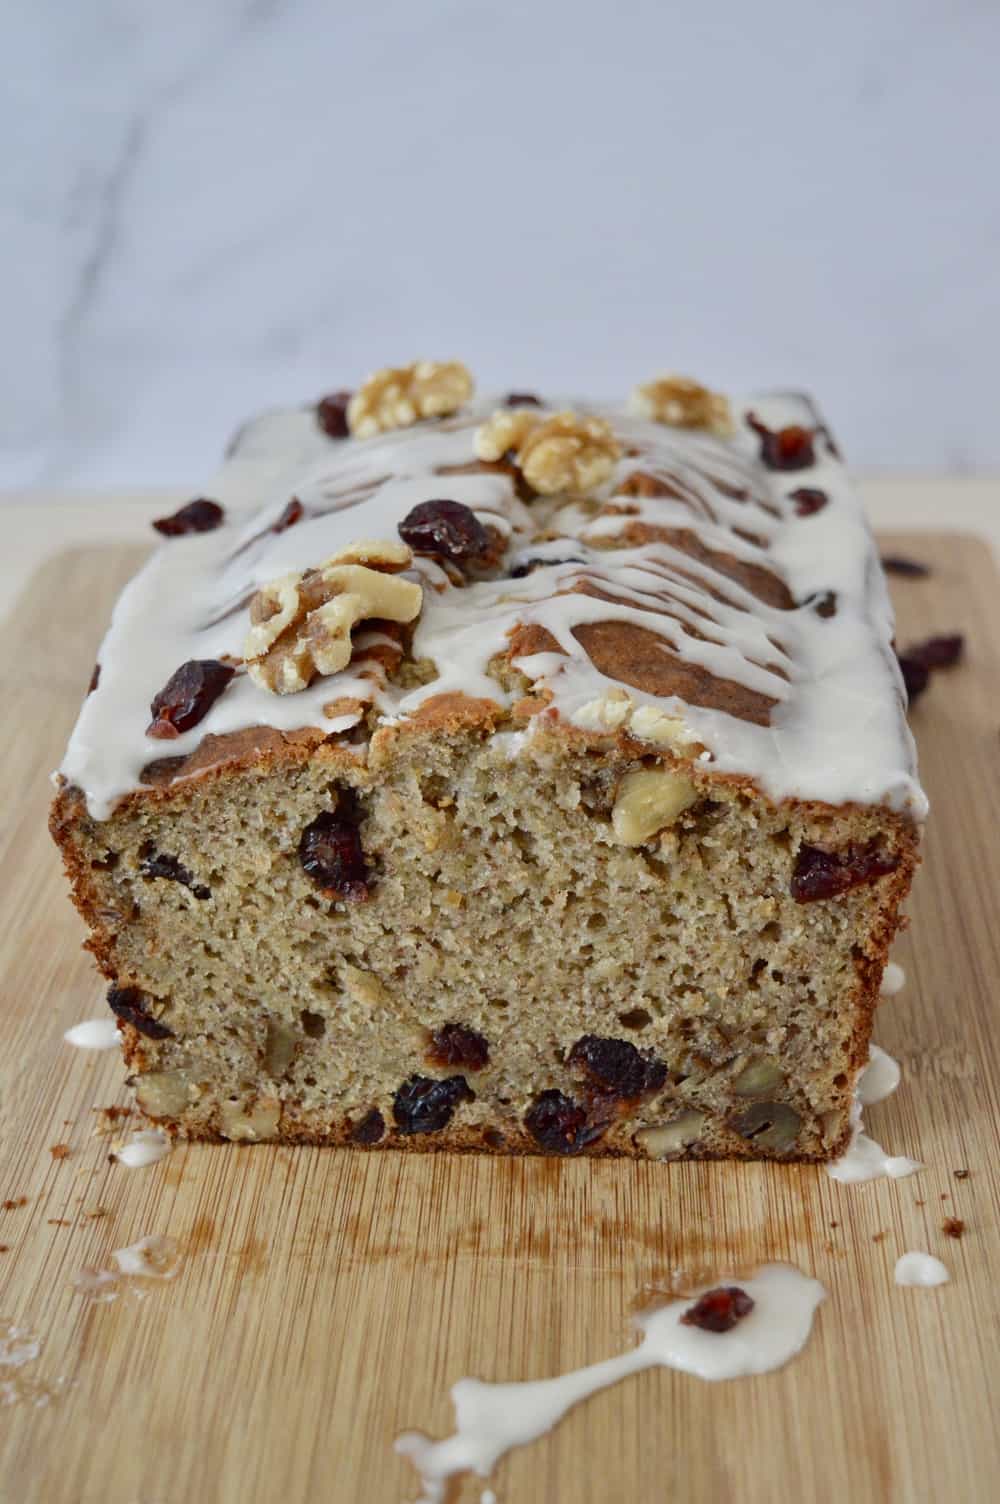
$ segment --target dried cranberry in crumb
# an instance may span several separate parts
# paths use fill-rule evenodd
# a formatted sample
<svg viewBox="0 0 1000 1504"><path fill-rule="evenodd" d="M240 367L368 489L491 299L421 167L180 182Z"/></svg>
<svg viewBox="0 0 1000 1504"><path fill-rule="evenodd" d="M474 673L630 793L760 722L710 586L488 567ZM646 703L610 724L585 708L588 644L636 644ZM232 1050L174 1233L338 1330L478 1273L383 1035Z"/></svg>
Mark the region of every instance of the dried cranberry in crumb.
<svg viewBox="0 0 1000 1504"><path fill-rule="evenodd" d="M718 1287L703 1294L680 1318L682 1324L693 1325L704 1331L720 1334L731 1330L754 1309L755 1302L741 1287Z"/></svg>
<svg viewBox="0 0 1000 1504"><path fill-rule="evenodd" d="M172 537L188 534L209 532L219 527L224 521L224 509L217 502L204 498L199 498L181 507L175 514L153 521L153 527L164 536Z"/></svg>
<svg viewBox="0 0 1000 1504"><path fill-rule="evenodd" d="M476 1031L459 1024L449 1023L436 1030L431 1036L426 1054L429 1062L442 1068L450 1066L461 1066L472 1071L482 1070L489 1063L489 1045L487 1039Z"/></svg>
<svg viewBox="0 0 1000 1504"><path fill-rule="evenodd" d="M753 414L749 413L746 419L748 426L760 436L760 457L763 464L774 470L792 471L810 467L815 463L814 430L797 425L793 425L772 431Z"/></svg>
<svg viewBox="0 0 1000 1504"><path fill-rule="evenodd" d="M298 498L293 497L286 505L279 517L271 527L270 531L276 534L281 534L300 520L304 513L304 506Z"/></svg>
<svg viewBox="0 0 1000 1504"><path fill-rule="evenodd" d="M385 1130L385 1124L381 1113L377 1108L373 1108L360 1120L351 1126L350 1135L353 1142L361 1144L372 1144L377 1142L383 1137Z"/></svg>
<svg viewBox="0 0 1000 1504"><path fill-rule="evenodd" d="M839 852L830 852L808 845L800 846L790 885L791 896L797 903L806 903L834 897L893 872L899 864L899 857L881 849L876 839L865 846L853 846Z"/></svg>
<svg viewBox="0 0 1000 1504"><path fill-rule="evenodd" d="M582 1067L595 1083L606 1092L620 1098L634 1098L654 1092L664 1085L667 1074L666 1067L662 1062L645 1058L636 1047L625 1040L588 1035L580 1038L573 1047L568 1058L570 1065Z"/></svg>
<svg viewBox="0 0 1000 1504"><path fill-rule="evenodd" d="M489 548L489 534L471 509L462 503L446 499L434 499L419 504L412 509L398 526L400 538L417 553L436 555L455 561L460 561L483 555Z"/></svg>
<svg viewBox="0 0 1000 1504"><path fill-rule="evenodd" d="M153 719L146 732L148 736L161 739L174 738L199 723L226 688L234 675L234 668L215 660L191 660L181 666L152 701L150 708Z"/></svg>
<svg viewBox="0 0 1000 1504"><path fill-rule="evenodd" d="M509 392L504 400L504 405L508 407L520 407L527 406L540 407L544 405L538 396L529 392Z"/></svg>
<svg viewBox="0 0 1000 1504"><path fill-rule="evenodd" d="M209 888L195 880L191 872L176 857L169 854L159 853L151 848L140 855L140 871L143 876L150 879L161 878L176 882L189 888L196 899L205 900L211 896Z"/></svg>
<svg viewBox="0 0 1000 1504"><path fill-rule="evenodd" d="M930 572L929 566L903 556L882 556L881 562L884 570L888 573L906 577L916 578L929 576Z"/></svg>
<svg viewBox="0 0 1000 1504"><path fill-rule="evenodd" d="M353 394L349 391L339 391L323 397L317 404L316 409L317 422L327 436L336 439L346 439L350 432L347 417L347 409Z"/></svg>
<svg viewBox="0 0 1000 1504"><path fill-rule="evenodd" d="M795 512L798 517L807 517L813 515L823 509L829 503L827 493L820 489L811 487L800 487L790 493L790 499L795 502Z"/></svg>
<svg viewBox="0 0 1000 1504"><path fill-rule="evenodd" d="M298 853L302 868L318 886L328 893L350 902L361 902L369 897L369 875L357 825L331 812L323 812L305 828L300 839Z"/></svg>
<svg viewBox="0 0 1000 1504"><path fill-rule="evenodd" d="M525 1127L538 1144L548 1152L566 1155L574 1153L602 1134L607 1124L590 1124L586 1109L556 1089L542 1091L524 1116Z"/></svg>
<svg viewBox="0 0 1000 1504"><path fill-rule="evenodd" d="M401 1085L394 1096L393 1115L400 1132L405 1135L438 1131L448 1125L457 1104L475 1099L463 1075L456 1075L440 1081L415 1075Z"/></svg>
<svg viewBox="0 0 1000 1504"><path fill-rule="evenodd" d="M107 994L107 1002L113 1013L120 1019L136 1028L139 1032L152 1039L161 1039L173 1037L173 1031L146 1012L146 1000L140 989L133 987L120 988L112 987Z"/></svg>
<svg viewBox="0 0 1000 1504"><path fill-rule="evenodd" d="M514 579L526 577L539 567L556 567L560 565L575 564L583 564L584 560L571 556L563 558L543 558L531 557L523 560L513 566L509 571L509 578Z"/></svg>

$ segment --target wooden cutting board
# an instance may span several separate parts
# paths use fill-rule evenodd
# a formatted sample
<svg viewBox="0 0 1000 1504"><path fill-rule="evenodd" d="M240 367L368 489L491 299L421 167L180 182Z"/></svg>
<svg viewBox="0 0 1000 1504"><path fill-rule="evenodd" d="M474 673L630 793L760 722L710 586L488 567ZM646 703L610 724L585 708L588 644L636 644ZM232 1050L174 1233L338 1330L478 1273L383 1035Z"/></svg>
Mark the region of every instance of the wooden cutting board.
<svg viewBox="0 0 1000 1504"><path fill-rule="evenodd" d="M842 1187L816 1168L423 1157L275 1147L183 1146L155 1168L131 1171L111 1162L93 1108L127 1101L117 1057L78 1052L61 1043L64 1028L104 1008L45 825L49 770L59 760L114 594L138 561L135 551L78 550L53 560L31 582L4 629L0 734L3 782L0 1103L0 1314L38 1337L39 1356L18 1369L0 1367L0 1499L11 1504L402 1504L418 1493L391 1440L400 1429L451 1430L450 1384L465 1373L498 1380L550 1376L630 1347L630 1313L651 1289L780 1257L817 1276L830 1291L804 1354L778 1374L714 1385L660 1369L636 1376L579 1408L551 1435L507 1458L491 1481L501 1504L615 1504L806 1501L994 1501L1000 1487L1000 1449L991 1387L997 1383L998 1064L1000 741L998 576L985 545L971 538L925 535L886 541L934 567L930 579L895 581L901 640L957 628L968 633L968 662L935 681L913 716L933 813L912 905L913 928L896 947L908 986L880 1010L876 1037L904 1063L902 1090L868 1115L872 1131L891 1151L924 1159L926 1171L903 1181ZM152 1232L176 1237L184 1253L179 1275L98 1304L72 1287L83 1266L106 1266L112 1251ZM940 1290L897 1289L892 1280L896 1256L915 1247L943 1256L954 1278ZM467 1479L454 1498L478 1502L485 1483ZM965 1219L961 1242L943 1235L945 1216Z"/></svg>

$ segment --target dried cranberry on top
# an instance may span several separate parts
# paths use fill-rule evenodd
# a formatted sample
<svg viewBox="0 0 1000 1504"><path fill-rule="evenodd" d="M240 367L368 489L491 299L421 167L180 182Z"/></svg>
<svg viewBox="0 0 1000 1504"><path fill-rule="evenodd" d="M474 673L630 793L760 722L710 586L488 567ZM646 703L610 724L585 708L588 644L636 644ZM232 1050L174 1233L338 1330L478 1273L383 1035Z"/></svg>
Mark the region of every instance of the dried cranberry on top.
<svg viewBox="0 0 1000 1504"><path fill-rule="evenodd" d="M489 1063L489 1043L481 1033L456 1023L447 1023L431 1034L426 1054L429 1062L440 1067L461 1066L470 1071L479 1071Z"/></svg>
<svg viewBox="0 0 1000 1504"><path fill-rule="evenodd" d="M540 407L545 406L538 396L529 392L519 392L515 391L507 394L504 400L505 407L521 407L526 406Z"/></svg>
<svg viewBox="0 0 1000 1504"><path fill-rule="evenodd" d="M299 860L304 870L321 889L338 898L351 902L364 902L370 895L369 872L356 823L330 812L323 812L303 830L298 849Z"/></svg>
<svg viewBox="0 0 1000 1504"><path fill-rule="evenodd" d="M682 1324L693 1325L704 1331L721 1334L731 1330L754 1309L755 1301L741 1287L718 1287L704 1293L697 1301L684 1312L680 1319Z"/></svg>
<svg viewBox="0 0 1000 1504"><path fill-rule="evenodd" d="M462 1102L474 1100L474 1095L463 1076L457 1075L441 1080L413 1075L399 1087L394 1097L393 1116L400 1133L408 1135L438 1131L448 1124L457 1105Z"/></svg>
<svg viewBox="0 0 1000 1504"><path fill-rule="evenodd" d="M153 719L145 734L160 739L175 738L200 722L226 688L234 675L233 667L216 660L189 660L178 669L154 698L149 708Z"/></svg>
<svg viewBox="0 0 1000 1504"><path fill-rule="evenodd" d="M535 1099L524 1118L525 1127L538 1144L548 1152L563 1155L576 1153L603 1133L608 1124L591 1122L586 1109L555 1088L543 1092Z"/></svg>
<svg viewBox="0 0 1000 1504"><path fill-rule="evenodd" d="M457 562L481 556L490 548L490 538L487 530L468 506L450 499L434 499L419 504L412 509L398 526L400 538L417 553L440 556Z"/></svg>
<svg viewBox="0 0 1000 1504"><path fill-rule="evenodd" d="M790 499L795 502L795 511L797 516L804 517L814 515L827 505L829 499L827 493L821 489L812 487L800 487L790 493Z"/></svg>
<svg viewBox="0 0 1000 1504"><path fill-rule="evenodd" d="M746 419L748 426L760 436L760 459L767 467L776 470L791 471L807 468L815 464L814 430L798 425L792 425L776 430L770 429L752 413L748 413Z"/></svg>
<svg viewBox="0 0 1000 1504"><path fill-rule="evenodd" d="M576 1041L567 1059L570 1065L581 1067L602 1091L619 1098L636 1098L659 1090L666 1082L667 1068L660 1060L646 1058L633 1044L621 1039L587 1035Z"/></svg>
<svg viewBox="0 0 1000 1504"><path fill-rule="evenodd" d="M839 852L826 851L810 845L802 845L797 855L790 885L791 896L798 904L831 898L878 879L895 871L899 864L900 857L881 848L877 839L864 846L851 846Z"/></svg>
<svg viewBox="0 0 1000 1504"><path fill-rule="evenodd" d="M163 535L170 537L188 534L209 532L216 529L223 523L225 514L221 505L206 498L197 498L184 506L172 515L155 520L152 526Z"/></svg>
<svg viewBox="0 0 1000 1504"><path fill-rule="evenodd" d="M281 534L300 520L304 513L304 506L298 498L294 497L289 501L276 521L272 524L270 531L276 534Z"/></svg>
<svg viewBox="0 0 1000 1504"><path fill-rule="evenodd" d="M148 1013L146 1007L146 999L141 990L135 987L118 988L112 986L107 993L107 1002L113 1013L120 1019L136 1028L139 1032L152 1039L161 1039L173 1037L173 1031Z"/></svg>
<svg viewBox="0 0 1000 1504"><path fill-rule="evenodd" d="M568 564L584 564L584 560L571 556L564 558L547 558L531 557L522 560L510 568L508 577L512 579L523 578L533 573L535 569L545 567L555 567Z"/></svg>
<svg viewBox="0 0 1000 1504"><path fill-rule="evenodd" d="M320 399L316 406L316 415L319 426L327 436L336 439L344 439L349 437L350 431L347 418L347 410L353 392L342 390L328 395Z"/></svg>
<svg viewBox="0 0 1000 1504"><path fill-rule="evenodd" d="M88 686L87 695L92 694L97 688L99 684L101 672L101 666L98 662L94 667L92 673Z"/></svg>
<svg viewBox="0 0 1000 1504"><path fill-rule="evenodd" d="M908 701L911 706L926 689L930 679L930 671L926 665L904 653L896 653L903 679Z"/></svg>

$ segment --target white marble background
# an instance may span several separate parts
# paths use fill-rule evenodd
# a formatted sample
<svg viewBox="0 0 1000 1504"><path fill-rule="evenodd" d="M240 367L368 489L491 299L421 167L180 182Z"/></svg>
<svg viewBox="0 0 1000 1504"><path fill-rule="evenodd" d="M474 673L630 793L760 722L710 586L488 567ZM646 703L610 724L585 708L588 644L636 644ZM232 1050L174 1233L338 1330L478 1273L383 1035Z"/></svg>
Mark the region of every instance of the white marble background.
<svg viewBox="0 0 1000 1504"><path fill-rule="evenodd" d="M806 384L817 392L858 464L963 471L1000 465L997 106L1000 7L995 0L718 0L707 6L656 0L363 0L11 0L3 9L2 154L0 484L196 486L241 415L352 383L374 366L421 356L465 358L482 384L619 393L657 369L681 369L727 388Z"/></svg>

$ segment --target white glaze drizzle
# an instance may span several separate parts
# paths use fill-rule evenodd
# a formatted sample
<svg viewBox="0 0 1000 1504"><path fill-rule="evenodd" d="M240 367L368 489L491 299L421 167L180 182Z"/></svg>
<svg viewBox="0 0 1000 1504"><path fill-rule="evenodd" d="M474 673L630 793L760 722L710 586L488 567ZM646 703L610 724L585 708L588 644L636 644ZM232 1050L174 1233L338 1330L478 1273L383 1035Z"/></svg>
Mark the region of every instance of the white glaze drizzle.
<svg viewBox="0 0 1000 1504"><path fill-rule="evenodd" d="M119 1163L129 1168L141 1168L150 1166L168 1155L173 1147L171 1137L159 1129L136 1131L128 1142L115 1152L115 1157Z"/></svg>
<svg viewBox="0 0 1000 1504"><path fill-rule="evenodd" d="M885 965L880 987L880 994L884 997L894 997L905 987L906 979L904 969L899 964L890 961Z"/></svg>
<svg viewBox="0 0 1000 1504"><path fill-rule="evenodd" d="M636 468L668 475L682 497L628 497L632 517L602 516L574 501L521 503L505 473L439 474L473 460L475 423L496 404L484 399L457 418L359 441L326 439L310 410L270 415L250 425L208 492L227 508L227 523L213 533L169 539L121 596L100 654L100 683L84 704L60 772L84 791L92 816L106 819L119 798L138 787L143 766L161 756L187 756L205 737L257 726L345 730L357 716L326 717L323 706L345 697L374 700L383 722L407 716L426 699L449 690L510 702L485 669L518 623L544 626L564 650L518 661L538 689L551 692L553 713L569 718L619 684L598 671L572 633L584 621L625 621L657 632L675 655L776 701L768 727L630 687L631 700L682 717L718 771L747 774L770 796L884 803L922 819L927 804L915 778L913 747L902 711L899 672L890 648L892 613L862 509L840 466L819 436L812 467L778 475L757 459L757 439L741 421L735 438L726 441L665 427L603 408L627 450L598 499L608 502ZM239 674L197 727L166 743L146 737L150 701L186 659L239 656L247 624L246 600L260 585L284 573L318 564L356 538L395 538L397 525L414 503L443 496L462 502L508 537L509 555L583 560L535 571L522 579L498 578L456 589L433 560L417 559L412 574L425 588L413 652L435 659L440 678L406 693L364 673L364 658L296 695L272 696ZM724 574L665 543L610 550L592 546L620 529L626 519L694 529L704 544L784 577L797 602L825 590L837 593L837 613L824 619L808 604L789 611L766 605ZM816 421L804 399L767 397L736 407L742 421L750 405L771 428ZM796 516L791 493L803 485L826 491L829 505L807 519ZM564 591L582 572L615 597L615 603ZM271 530L293 494L307 510L302 520L278 534ZM533 545L533 534L550 527L564 536ZM745 500L726 494L725 486L743 488Z"/></svg>
<svg viewBox="0 0 1000 1504"><path fill-rule="evenodd" d="M905 1253L896 1261L894 1273L895 1283L900 1286L921 1287L934 1287L950 1282L950 1272L942 1261L926 1252L913 1250Z"/></svg>
<svg viewBox="0 0 1000 1504"><path fill-rule="evenodd" d="M727 1333L708 1332L680 1321L695 1297L670 1302L635 1319L643 1338L634 1350L551 1379L496 1384L464 1377L451 1388L457 1430L445 1440L435 1441L418 1432L406 1432L395 1441L395 1450L410 1459L420 1476L423 1492L419 1504L444 1504L450 1479L467 1472L486 1478L507 1451L535 1440L553 1428L573 1406L604 1388L645 1369L662 1365L711 1382L762 1373L781 1367L800 1351L809 1336L815 1311L826 1295L823 1285L788 1264L771 1264L761 1267L751 1279L737 1281L754 1302L754 1309ZM734 1283L721 1278L716 1284Z"/></svg>
<svg viewBox="0 0 1000 1504"><path fill-rule="evenodd" d="M112 1049L120 1044L120 1035L116 1020L112 1018L97 1018L84 1021L72 1027L63 1034L65 1042L77 1048L102 1051Z"/></svg>
<svg viewBox="0 0 1000 1504"><path fill-rule="evenodd" d="M858 1078L851 1115L852 1137L844 1156L824 1166L829 1177L843 1183L859 1183L883 1177L896 1179L905 1177L922 1169L922 1163L904 1156L889 1156L881 1145L863 1131L862 1109L886 1098L896 1090L901 1080L901 1070L897 1061L877 1045L871 1044L869 1062Z"/></svg>

